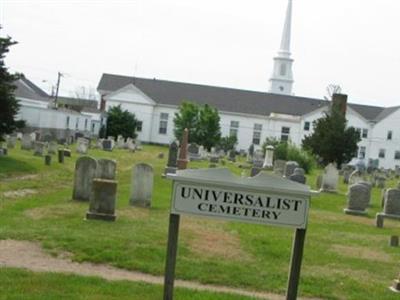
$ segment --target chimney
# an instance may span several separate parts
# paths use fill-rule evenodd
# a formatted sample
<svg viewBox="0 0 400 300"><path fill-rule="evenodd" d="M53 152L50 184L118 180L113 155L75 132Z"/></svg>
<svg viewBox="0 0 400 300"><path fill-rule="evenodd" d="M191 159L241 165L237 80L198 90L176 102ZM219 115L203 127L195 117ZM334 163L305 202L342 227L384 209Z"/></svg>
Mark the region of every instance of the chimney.
<svg viewBox="0 0 400 300"><path fill-rule="evenodd" d="M332 95L332 108L337 108L344 116L346 115L347 105L347 100L348 96L345 94L336 94L336 93Z"/></svg>

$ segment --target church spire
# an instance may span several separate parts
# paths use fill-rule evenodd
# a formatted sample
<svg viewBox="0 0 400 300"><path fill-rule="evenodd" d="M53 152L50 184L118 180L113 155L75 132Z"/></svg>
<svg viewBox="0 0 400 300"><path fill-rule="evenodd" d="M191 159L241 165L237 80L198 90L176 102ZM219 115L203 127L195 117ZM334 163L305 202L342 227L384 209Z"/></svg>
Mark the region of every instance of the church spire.
<svg viewBox="0 0 400 300"><path fill-rule="evenodd" d="M292 0L288 0L288 4L287 8L286 15L282 36L280 48L277 55L274 59L274 66L272 75L270 79L270 87L269 92L274 93L292 95L293 78L292 69L293 59L290 58L291 54L290 52L291 32L292 10Z"/></svg>
<svg viewBox="0 0 400 300"><path fill-rule="evenodd" d="M289 0L287 9L286 13L286 17L282 35L280 50L280 52L286 52L290 54L290 47L291 33L291 29L292 9L292 0Z"/></svg>

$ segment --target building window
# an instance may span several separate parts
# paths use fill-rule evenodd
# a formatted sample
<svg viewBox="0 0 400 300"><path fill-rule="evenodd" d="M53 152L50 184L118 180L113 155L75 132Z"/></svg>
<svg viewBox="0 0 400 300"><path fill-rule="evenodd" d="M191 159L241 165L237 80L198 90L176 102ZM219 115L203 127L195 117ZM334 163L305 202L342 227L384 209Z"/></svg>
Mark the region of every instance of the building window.
<svg viewBox="0 0 400 300"><path fill-rule="evenodd" d="M400 151L395 151L394 158L396 160L400 160Z"/></svg>
<svg viewBox="0 0 400 300"><path fill-rule="evenodd" d="M143 131L142 130L142 123L144 122L140 121L137 121L136 131L139 132Z"/></svg>
<svg viewBox="0 0 400 300"><path fill-rule="evenodd" d="M280 76L286 76L286 64L282 63L280 66Z"/></svg>
<svg viewBox="0 0 400 300"><path fill-rule="evenodd" d="M279 89L282 93L284 91L284 87L282 86L280 86Z"/></svg>
<svg viewBox="0 0 400 300"><path fill-rule="evenodd" d="M79 118L76 118L75 130L76 129L78 129L79 125Z"/></svg>
<svg viewBox="0 0 400 300"><path fill-rule="evenodd" d="M160 116L159 130L159 134L167 134L168 118L168 113L161 113Z"/></svg>
<svg viewBox="0 0 400 300"><path fill-rule="evenodd" d="M392 140L392 131L390 131L392 130L388 131L387 136L387 140Z"/></svg>
<svg viewBox="0 0 400 300"><path fill-rule="evenodd" d="M70 116L67 116L66 119L66 128L69 129L70 121Z"/></svg>
<svg viewBox="0 0 400 300"><path fill-rule="evenodd" d="M89 119L85 119L85 130L87 130L88 120Z"/></svg>
<svg viewBox="0 0 400 300"><path fill-rule="evenodd" d="M362 138L367 138L368 136L368 129L365 129L365 127L362 131Z"/></svg>
<svg viewBox="0 0 400 300"><path fill-rule="evenodd" d="M239 122L240 121L231 121L230 124L230 134L228 135L233 136L237 137L238 136Z"/></svg>
<svg viewBox="0 0 400 300"><path fill-rule="evenodd" d="M365 146L361 146L359 149L359 158L364 159L366 155L366 148Z"/></svg>
<svg viewBox="0 0 400 300"><path fill-rule="evenodd" d="M385 158L385 149L380 149L379 152L378 156L380 157L378 158Z"/></svg>
<svg viewBox="0 0 400 300"><path fill-rule="evenodd" d="M95 123L92 123L91 129L92 133L94 133L95 127Z"/></svg>
<svg viewBox="0 0 400 300"><path fill-rule="evenodd" d="M282 127L281 132L281 141L288 141L289 139L290 131L290 127Z"/></svg>
<svg viewBox="0 0 400 300"><path fill-rule="evenodd" d="M262 124L254 124L253 137L253 144L258 145L260 145L261 137L262 128Z"/></svg>
<svg viewBox="0 0 400 300"><path fill-rule="evenodd" d="M310 122L308 121L307 120L304 124L304 129L305 131L309 131L310 127Z"/></svg>
<svg viewBox="0 0 400 300"><path fill-rule="evenodd" d="M357 132L359 137L361 138L361 128L355 128L356 132Z"/></svg>

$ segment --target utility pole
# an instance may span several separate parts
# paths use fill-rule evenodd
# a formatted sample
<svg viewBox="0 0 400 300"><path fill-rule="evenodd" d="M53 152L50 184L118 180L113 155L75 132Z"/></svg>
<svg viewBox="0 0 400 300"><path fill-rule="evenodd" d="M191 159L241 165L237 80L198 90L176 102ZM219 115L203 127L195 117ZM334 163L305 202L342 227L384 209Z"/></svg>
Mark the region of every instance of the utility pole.
<svg viewBox="0 0 400 300"><path fill-rule="evenodd" d="M61 72L58 72L58 77L56 86L56 90L54 102L55 108L57 108L57 102L59 90L60 80L63 75Z"/></svg>

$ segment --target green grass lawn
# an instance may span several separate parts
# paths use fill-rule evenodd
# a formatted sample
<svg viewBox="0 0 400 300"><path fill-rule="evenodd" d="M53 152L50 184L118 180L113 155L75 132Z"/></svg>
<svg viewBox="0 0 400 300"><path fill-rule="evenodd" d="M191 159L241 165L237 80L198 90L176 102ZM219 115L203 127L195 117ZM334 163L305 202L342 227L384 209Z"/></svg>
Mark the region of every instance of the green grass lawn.
<svg viewBox="0 0 400 300"><path fill-rule="evenodd" d="M65 164L57 164L55 155L51 166L44 166L44 158L34 157L31 152L10 148L8 157L0 157L0 239L11 239L40 241L45 249L54 255L63 250L73 254L73 260L110 264L117 267L163 276L164 269L171 188L171 182L161 177L167 159L157 159L158 152L167 153L167 148L145 145L143 151L131 153L126 150L115 150L111 152L91 150L90 155L97 158L117 159L118 173L117 219L115 223L83 220L89 204L71 201L74 164L78 155L73 149L73 158L65 158ZM389 292L388 287L399 272L400 250L387 246L390 235L399 234L400 222L385 221L385 228L379 229L374 226L374 216L380 209L380 190L373 189L373 204L366 217L350 216L343 213L346 201L347 186L341 184L339 194L322 194L312 199L304 256L300 289L300 295L332 299L398 299L398 295ZM293 233L291 229L182 216L176 272L176 278L254 290L285 293ZM65 295L77 298L93 299L82 295L93 290L100 294L104 291L99 286L100 279L79 277L70 275L38 274L10 269L2 269L0 273L1 298L4 294L2 285L4 276L12 278L15 286L4 289L11 299L18 299L17 291L29 293L29 289L17 288L27 283L44 295L47 289L51 295L61 295L65 287ZM151 163L155 171L152 209L142 209L129 206L131 174L133 165L139 162ZM107 299L117 297L124 298L139 291L143 293L142 299L158 299L162 288L123 282L104 284L105 291L114 289ZM208 295L194 297L191 292L179 291L181 299L229 299ZM15 190L33 190L37 193L22 197L4 196L5 192ZM226 166L239 175L244 172L235 165L227 161ZM195 162L188 166L197 168L206 167L208 162ZM308 176L308 182L314 187L317 171ZM79 281L79 285L68 294L68 287ZM388 185L395 186L397 182L391 181ZM65 281L65 286L57 287Z"/></svg>

